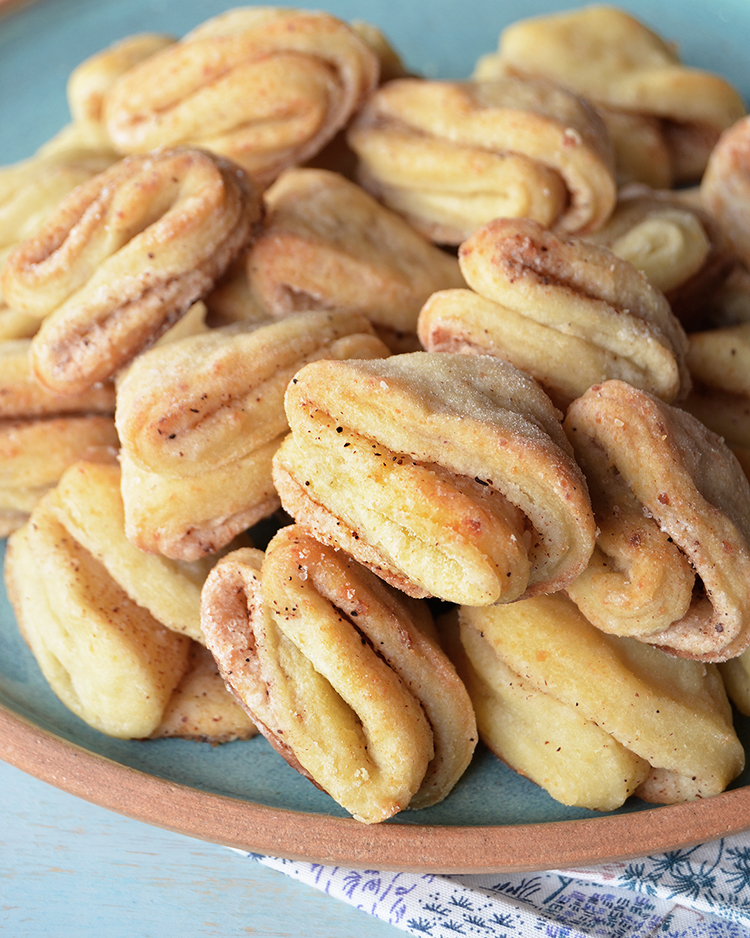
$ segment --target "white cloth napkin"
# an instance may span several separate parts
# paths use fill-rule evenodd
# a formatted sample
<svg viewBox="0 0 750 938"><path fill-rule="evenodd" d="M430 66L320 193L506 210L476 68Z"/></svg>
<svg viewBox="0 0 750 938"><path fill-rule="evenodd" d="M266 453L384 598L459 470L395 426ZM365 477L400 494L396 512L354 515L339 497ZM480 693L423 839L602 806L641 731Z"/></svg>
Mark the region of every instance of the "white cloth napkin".
<svg viewBox="0 0 750 938"><path fill-rule="evenodd" d="M346 869L252 854L245 855L354 906L418 938L456 938L460 936L488 938L647 938L747 938L750 933L750 832L695 847L632 860L564 871L454 876Z"/></svg>

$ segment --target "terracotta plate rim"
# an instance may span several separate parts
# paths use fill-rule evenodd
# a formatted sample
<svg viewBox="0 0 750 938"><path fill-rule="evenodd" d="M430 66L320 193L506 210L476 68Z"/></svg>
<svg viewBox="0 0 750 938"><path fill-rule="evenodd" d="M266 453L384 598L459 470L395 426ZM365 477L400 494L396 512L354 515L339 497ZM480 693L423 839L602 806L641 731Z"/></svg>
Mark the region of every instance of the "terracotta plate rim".
<svg viewBox="0 0 750 938"><path fill-rule="evenodd" d="M703 800L648 809L636 813L595 818L514 825L470 826L388 824L367 825L354 820L272 807L178 784L116 762L44 730L6 707L0 706L0 758L13 766L68 793L128 817L187 836L250 852L309 862L350 867L438 874L455 874L534 871L566 869L683 849L750 828L750 785Z"/></svg>

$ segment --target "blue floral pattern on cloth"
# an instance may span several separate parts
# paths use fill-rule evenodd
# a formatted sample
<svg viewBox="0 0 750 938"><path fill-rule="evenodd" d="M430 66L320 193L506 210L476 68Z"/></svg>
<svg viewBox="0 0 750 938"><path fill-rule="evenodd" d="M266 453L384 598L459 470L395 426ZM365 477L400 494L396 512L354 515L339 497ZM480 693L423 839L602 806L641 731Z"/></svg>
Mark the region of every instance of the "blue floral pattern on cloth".
<svg viewBox="0 0 750 938"><path fill-rule="evenodd" d="M576 870L458 876L355 870L250 854L245 855L350 904L418 938L518 938L724 938L746 938L750 933L750 832L702 845L629 861L618 861Z"/></svg>

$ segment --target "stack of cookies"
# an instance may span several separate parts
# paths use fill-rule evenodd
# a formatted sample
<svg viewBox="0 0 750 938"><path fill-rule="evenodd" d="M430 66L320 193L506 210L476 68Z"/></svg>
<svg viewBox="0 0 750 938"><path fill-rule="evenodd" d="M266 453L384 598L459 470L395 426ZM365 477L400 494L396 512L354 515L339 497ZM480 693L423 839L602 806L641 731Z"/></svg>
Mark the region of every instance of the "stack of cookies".
<svg viewBox="0 0 750 938"><path fill-rule="evenodd" d="M464 82L411 75L379 29L321 13L270 7L239 8L208 21L181 38L150 34L128 37L78 66L67 85L72 122L38 153L0 175L0 531L8 539L5 578L18 625L52 688L70 709L101 732L129 739L180 736L221 743L262 734L284 759L365 824L445 799L468 768L479 742L563 803L611 811L632 795L662 804L701 798L723 791L745 766L729 703L750 714L750 482L750 385L750 228L750 120L736 91L719 76L684 66L669 43L619 9L602 6L515 22Z"/></svg>

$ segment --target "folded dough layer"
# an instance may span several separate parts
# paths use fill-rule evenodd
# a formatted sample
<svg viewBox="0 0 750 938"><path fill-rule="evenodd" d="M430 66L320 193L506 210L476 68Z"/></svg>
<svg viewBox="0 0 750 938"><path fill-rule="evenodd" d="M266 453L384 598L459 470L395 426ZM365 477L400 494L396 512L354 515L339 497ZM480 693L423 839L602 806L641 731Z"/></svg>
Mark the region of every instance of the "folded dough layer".
<svg viewBox="0 0 750 938"><path fill-rule="evenodd" d="M262 212L260 196L239 168L199 150L175 149L123 160L74 189L34 235L15 249L3 269L2 288L9 305L45 319L31 343L34 374L45 386L59 393L78 393L108 378L166 331L210 288L238 252L251 241Z"/></svg>
<svg viewBox="0 0 750 938"><path fill-rule="evenodd" d="M247 259L249 286L258 305L277 318L303 309L347 309L366 315L377 327L398 334L415 334L418 313L423 303L435 290L464 285L456 259L432 244L397 215L352 182L335 173L324 170L296 169L285 172L265 193L266 219L263 231L253 245Z"/></svg>
<svg viewBox="0 0 750 938"><path fill-rule="evenodd" d="M457 82L404 79L391 81L375 92L348 129L347 140L359 159L359 173L362 184L436 242L459 245L476 228L496 217L530 217L544 225L572 233L592 232L604 222L615 204L616 192L609 139L598 115L584 100L553 84L509 78L491 82Z"/></svg>
<svg viewBox="0 0 750 938"><path fill-rule="evenodd" d="M476 743L476 724L467 693L434 636L427 607L395 592L344 554L322 545L294 525L278 532L265 552L238 550L220 561L206 580L202 604L203 629L223 677L268 740L292 766L314 781L359 820L374 824L408 807L423 807L444 799L468 765Z"/></svg>
<svg viewBox="0 0 750 938"><path fill-rule="evenodd" d="M418 336L430 352L467 352L496 355L536 377L559 406L565 406L594 384L609 378L620 378L670 401L686 396L690 382L685 360L688 339L665 299L633 265L604 248L570 236L556 235L529 219L497 219L476 230L459 248L460 268L471 290L437 291L419 313Z"/></svg>
<svg viewBox="0 0 750 938"><path fill-rule="evenodd" d="M570 406L564 424L588 483L600 533L590 566L566 591L590 621L607 632L634 636L682 657L716 663L739 655L750 643L750 484L727 444L692 416L618 380L595 386Z"/></svg>
<svg viewBox="0 0 750 938"><path fill-rule="evenodd" d="M116 420L122 444L123 494L128 538L140 548L178 559L193 560L227 545L235 535L276 511L280 503L271 476L271 459L289 429L283 403L286 386L301 365L320 358L384 357L390 354L364 316L338 311L302 313L255 327L236 325L203 333L153 349L137 358L118 381Z"/></svg>
<svg viewBox="0 0 750 938"><path fill-rule="evenodd" d="M260 6L234 9L204 22L183 39L126 71L104 95L103 121L107 133L120 153L142 153L157 147L188 144L219 153L240 164L262 186L267 186L283 169L310 159L340 130L375 87L380 70L377 56L349 25L327 13Z"/></svg>
<svg viewBox="0 0 750 938"><path fill-rule="evenodd" d="M288 387L285 404L291 432L274 457L274 480L284 508L319 539L347 551L393 585L416 597L432 596L473 605L483 605L562 588L583 569L594 546L594 526L586 487L561 428L558 413L534 381L506 363L486 356L442 355L424 352L394 356L382 361L315 362L301 370Z"/></svg>
<svg viewBox="0 0 750 938"><path fill-rule="evenodd" d="M606 635L589 623L574 605L560 593L493 608L460 610L460 641L454 643L456 661L474 702L481 737L500 759L548 790L558 801L599 810L615 810L632 794L651 802L671 803L708 797L723 791L744 767L744 750L732 726L731 710L716 666L669 657L659 650L627 638Z"/></svg>

